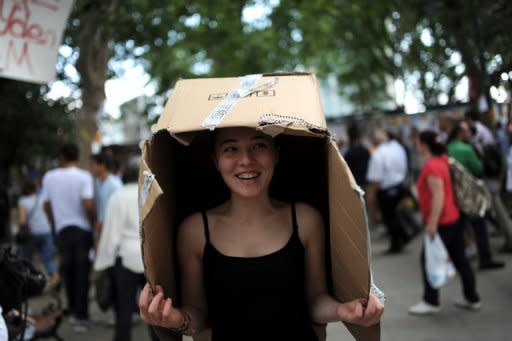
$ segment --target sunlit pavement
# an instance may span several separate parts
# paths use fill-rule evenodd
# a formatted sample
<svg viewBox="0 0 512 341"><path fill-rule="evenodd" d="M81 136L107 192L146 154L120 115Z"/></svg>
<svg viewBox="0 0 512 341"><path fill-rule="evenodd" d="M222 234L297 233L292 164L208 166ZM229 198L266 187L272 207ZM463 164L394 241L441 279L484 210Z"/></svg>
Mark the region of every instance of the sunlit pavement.
<svg viewBox="0 0 512 341"><path fill-rule="evenodd" d="M442 311L438 315L423 317L410 316L407 312L408 307L420 299L422 292L419 264L419 257L421 238L416 238L406 249L404 253L397 255L383 255L388 244L382 230L372 231L373 257L373 270L376 283L387 295L386 309L382 322L382 341L431 341L435 340L494 341L512 340L512 325L510 321L510 309L512 305L512 255L496 254L496 258L507 262L507 267L503 270L483 272L476 272L478 289L482 300L482 309L478 312L463 311L453 306L453 301L461 295L460 283L458 279L441 290ZM74 333L67 321L63 322L59 333L64 340L81 341L98 340L113 340L113 328L104 326L110 315L100 313L94 302L91 302L92 315L100 322L87 333ZM328 325L328 341L353 339L341 323ZM140 322L133 328L132 341L149 340L146 326ZM501 245L502 237L492 237L492 243L495 250ZM477 263L473 261L474 268Z"/></svg>

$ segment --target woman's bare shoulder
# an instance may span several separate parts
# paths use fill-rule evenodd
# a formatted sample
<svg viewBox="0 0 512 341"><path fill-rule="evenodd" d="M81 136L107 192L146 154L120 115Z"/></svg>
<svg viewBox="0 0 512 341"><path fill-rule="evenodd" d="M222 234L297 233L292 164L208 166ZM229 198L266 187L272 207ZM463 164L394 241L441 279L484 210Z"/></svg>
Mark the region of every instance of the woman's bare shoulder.
<svg viewBox="0 0 512 341"><path fill-rule="evenodd" d="M296 208L297 218L304 222L302 223L308 224L312 223L315 224L322 221L322 217L320 213L316 208L309 204L303 202L299 202L295 204Z"/></svg>
<svg viewBox="0 0 512 341"><path fill-rule="evenodd" d="M204 231L204 224L201 212L196 212L186 217L181 223L179 227L178 236L178 243L181 245L187 245L188 247L192 247L197 246L197 249L201 249L205 242L206 241Z"/></svg>
<svg viewBox="0 0 512 341"><path fill-rule="evenodd" d="M324 225L322 217L319 211L314 207L306 203L300 202L296 204L296 209L297 223L299 228L299 232L301 239L306 240L317 234L321 234L323 230Z"/></svg>

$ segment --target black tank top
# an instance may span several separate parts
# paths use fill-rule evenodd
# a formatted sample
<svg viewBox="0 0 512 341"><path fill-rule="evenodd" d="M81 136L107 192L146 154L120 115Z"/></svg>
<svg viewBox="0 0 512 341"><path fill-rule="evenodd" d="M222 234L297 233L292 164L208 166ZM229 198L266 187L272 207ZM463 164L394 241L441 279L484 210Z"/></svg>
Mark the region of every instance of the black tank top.
<svg viewBox="0 0 512 341"><path fill-rule="evenodd" d="M267 341L278 340L319 341L312 328L307 307L305 287L305 279L304 248L299 238L294 205L291 205L293 228L293 232L287 244L279 250L269 254L257 257L237 257L227 256L219 252L210 241L207 214L203 212L206 241L203 257L203 271L209 321L212 328L212 341Z"/></svg>

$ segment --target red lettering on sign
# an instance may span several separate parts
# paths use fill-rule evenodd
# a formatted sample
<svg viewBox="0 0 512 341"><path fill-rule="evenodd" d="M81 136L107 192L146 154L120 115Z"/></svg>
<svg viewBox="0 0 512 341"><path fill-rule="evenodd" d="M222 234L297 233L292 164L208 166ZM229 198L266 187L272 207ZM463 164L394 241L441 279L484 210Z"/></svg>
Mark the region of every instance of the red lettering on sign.
<svg viewBox="0 0 512 341"><path fill-rule="evenodd" d="M10 40L8 46L6 62L6 70L10 70L10 61L13 60L19 68L25 63L30 74L34 74L32 64L30 58L28 47L29 47L27 42L23 42L22 50L20 55L18 55L16 49L14 41Z"/></svg>
<svg viewBox="0 0 512 341"><path fill-rule="evenodd" d="M40 45L52 47L56 45L56 32L52 29L46 29L37 23L31 23L31 14L30 7L27 0L14 3L8 15L5 16L5 0L0 0L0 36L6 35ZM33 3L37 3L38 5L47 7L48 2L32 0Z"/></svg>

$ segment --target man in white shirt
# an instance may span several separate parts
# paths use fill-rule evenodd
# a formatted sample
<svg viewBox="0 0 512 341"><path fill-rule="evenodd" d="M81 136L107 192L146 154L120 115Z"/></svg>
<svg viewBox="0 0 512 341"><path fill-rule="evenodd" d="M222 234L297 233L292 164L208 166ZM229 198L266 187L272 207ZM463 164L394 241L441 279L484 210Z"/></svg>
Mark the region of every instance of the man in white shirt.
<svg viewBox="0 0 512 341"><path fill-rule="evenodd" d="M366 176L369 183L368 190L367 200L369 208L375 210L379 207L383 221L388 230L391 241L388 253L396 253L401 252L408 239L407 235L397 216L396 211L397 206L404 195L406 190L404 184L407 174L408 165L406 152L403 146L395 140L390 138L390 136L385 130L377 129L374 133L374 142L377 146L371 155Z"/></svg>
<svg viewBox="0 0 512 341"><path fill-rule="evenodd" d="M88 331L88 302L89 282L91 263L89 256L93 244L92 231L92 222L94 217L93 188L93 180L90 173L77 167L79 155L78 147L74 144L66 144L61 147L59 154L60 167L47 172L43 179L43 186L41 195L46 213L52 225L53 232L56 237L60 261L60 271L65 283L69 310L72 315L70 320L73 324L74 330L78 332Z"/></svg>

